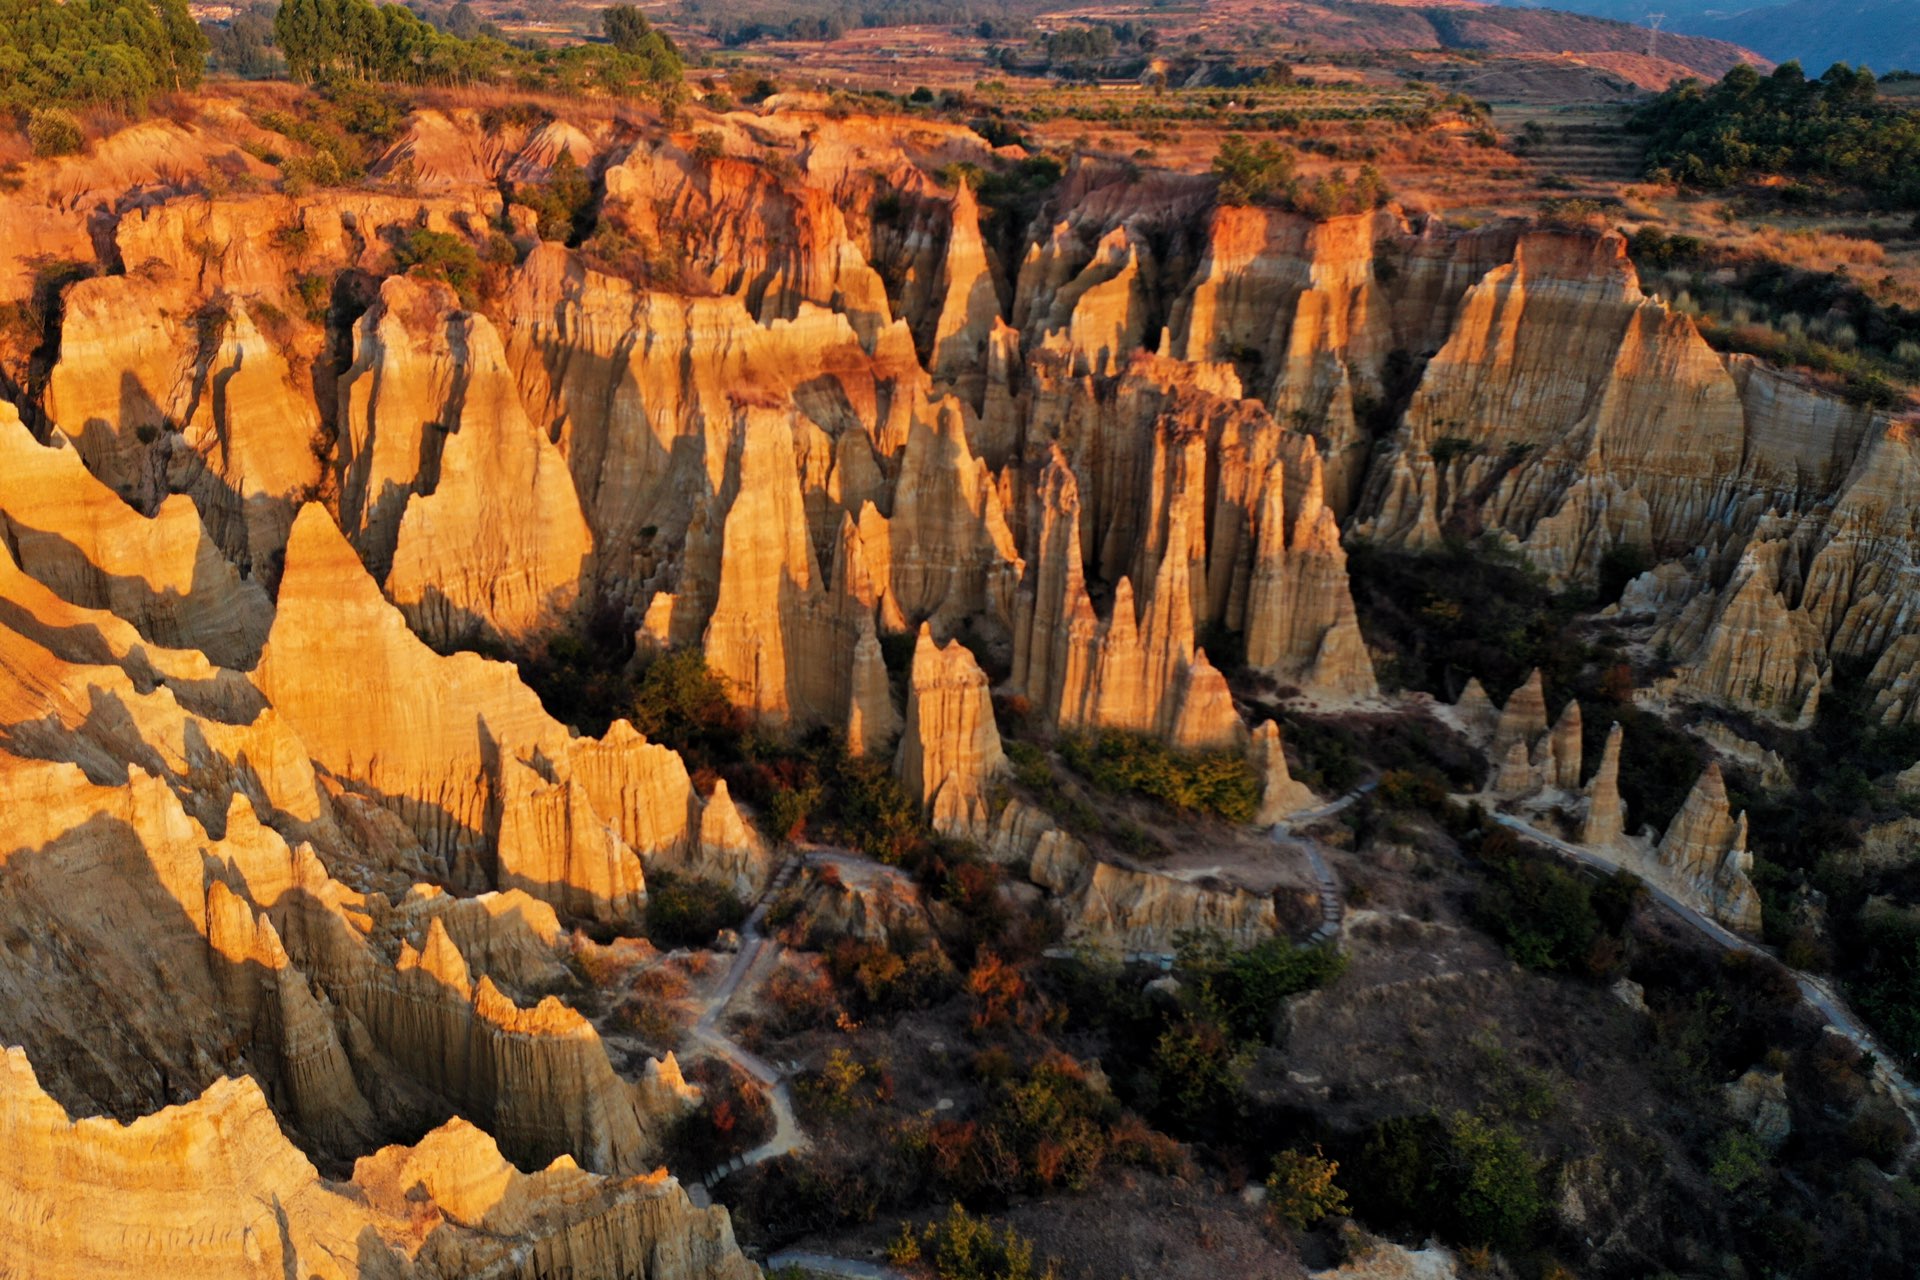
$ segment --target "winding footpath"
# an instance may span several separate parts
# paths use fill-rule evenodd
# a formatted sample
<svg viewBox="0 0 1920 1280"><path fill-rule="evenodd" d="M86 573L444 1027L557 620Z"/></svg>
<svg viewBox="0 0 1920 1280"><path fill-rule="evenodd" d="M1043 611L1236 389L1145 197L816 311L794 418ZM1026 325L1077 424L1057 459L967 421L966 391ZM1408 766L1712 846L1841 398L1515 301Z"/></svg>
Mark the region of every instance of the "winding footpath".
<svg viewBox="0 0 1920 1280"><path fill-rule="evenodd" d="M1316 944L1329 942L1338 937L1344 918L1344 899L1340 883L1329 866L1317 841L1292 835L1293 827L1309 825L1341 812L1375 789L1377 781L1369 780L1326 804L1288 816L1270 827L1270 836L1276 843L1297 848L1303 852L1316 882L1323 920L1309 940Z"/></svg>
<svg viewBox="0 0 1920 1280"><path fill-rule="evenodd" d="M698 1041L754 1078L764 1088L775 1119L775 1132L768 1142L736 1157L710 1172L703 1181L703 1190L739 1170L804 1148L807 1143L798 1123L785 1073L723 1034L718 1028L720 1018L766 949L765 918L774 899L790 883L801 862L796 858L784 862L740 928L741 945L729 970L708 1000L691 1033Z"/></svg>
<svg viewBox="0 0 1920 1280"><path fill-rule="evenodd" d="M1884 1083L1916 1134L1897 1166L1902 1170L1910 1165L1920 1147L1920 1090L1892 1065L1895 1060L1825 980L1784 965L1771 951L1738 935L1658 885L1643 879L1642 884L1651 897L1691 926L1725 948L1783 964L1804 999L1831 1027L1861 1050L1873 1056L1876 1076ZM1493 820L1503 827L1591 868L1607 873L1623 869L1619 862L1598 851L1560 839L1511 814L1493 814Z"/></svg>

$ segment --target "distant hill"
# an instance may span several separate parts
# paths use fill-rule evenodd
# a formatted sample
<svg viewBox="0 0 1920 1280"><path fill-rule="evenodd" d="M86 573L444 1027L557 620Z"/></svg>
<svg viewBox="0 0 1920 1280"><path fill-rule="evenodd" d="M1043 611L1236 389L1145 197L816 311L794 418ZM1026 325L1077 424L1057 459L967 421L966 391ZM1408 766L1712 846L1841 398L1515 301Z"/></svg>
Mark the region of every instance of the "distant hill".
<svg viewBox="0 0 1920 1280"><path fill-rule="evenodd" d="M1739 41L1778 62L1797 57L1813 75L1836 62L1863 63L1880 73L1898 69L1920 70L1920 0L1793 0L1726 16L1690 19L1686 30Z"/></svg>
<svg viewBox="0 0 1920 1280"><path fill-rule="evenodd" d="M1207 7L1210 14L1253 12L1296 42L1318 48L1481 50L1493 54L1586 54L1646 56L1649 52L1648 32L1624 22L1554 9L1434 0L1389 3L1358 0L1216 0ZM1753 60L1744 48L1725 40L1682 35L1661 35L1656 56L1701 75L1717 77L1742 60Z"/></svg>
<svg viewBox="0 0 1920 1280"><path fill-rule="evenodd" d="M1558 8L1645 25L1650 14L1665 14L1660 41L1672 33L1714 37L1747 47L1776 62L1797 59L1815 76L1835 62L1863 63L1880 73L1898 69L1920 70L1920 0L1757 0L1753 4L1734 0L1554 0ZM1534 8L1529 0L1501 0L1522 12Z"/></svg>

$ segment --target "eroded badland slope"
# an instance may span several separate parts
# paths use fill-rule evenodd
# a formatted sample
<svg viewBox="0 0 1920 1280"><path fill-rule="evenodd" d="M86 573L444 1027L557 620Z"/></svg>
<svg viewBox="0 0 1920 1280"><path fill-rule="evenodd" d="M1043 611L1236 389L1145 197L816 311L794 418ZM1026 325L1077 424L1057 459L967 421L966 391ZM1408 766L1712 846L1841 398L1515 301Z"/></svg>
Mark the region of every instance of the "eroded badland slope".
<svg viewBox="0 0 1920 1280"><path fill-rule="evenodd" d="M758 734L833 734L850 778L892 775L936 831L1008 866L1006 900L1049 908L1064 939L1158 956L1201 927L1248 946L1319 925L1313 880L1226 823L1159 834L1158 860L1059 800L1045 743L1150 742L1251 765L1243 821L1276 822L1324 803L1281 741L1274 706L1325 717L1399 714L1356 610L1348 546L1411 554L1483 537L1559 590L1587 589L1639 556L1612 616L1644 658L1636 714L1701 705L1758 726L1810 726L1841 671L1886 726L1920 724L1920 425L1708 346L1689 317L1644 290L1618 235L1494 223L1464 231L1395 207L1327 218L1216 203L1211 179L1078 159L1026 220L1010 220L963 176L1024 163L961 125L774 105L682 129L421 109L363 187L279 194L249 150L261 131L230 104L125 130L83 157L27 163L0 202L0 296L44 295L0 401L0 1033L0 1254L45 1277L113 1276L156 1261L183 1275L749 1277L725 1208L699 1208L659 1161L701 1091L574 996L608 955L633 957L658 884L712 881L751 901L775 878L792 815L604 708L573 717L523 679L591 646L610 670L695 647ZM1714 764L1675 814L1622 813L1620 731L1536 677L1419 714L1490 761L1479 798L1615 859L1735 930L1761 929L1746 826ZM880 942L951 923L869 864L813 864L791 909L829 932ZM593 200L557 240L514 195L577 163Z"/></svg>

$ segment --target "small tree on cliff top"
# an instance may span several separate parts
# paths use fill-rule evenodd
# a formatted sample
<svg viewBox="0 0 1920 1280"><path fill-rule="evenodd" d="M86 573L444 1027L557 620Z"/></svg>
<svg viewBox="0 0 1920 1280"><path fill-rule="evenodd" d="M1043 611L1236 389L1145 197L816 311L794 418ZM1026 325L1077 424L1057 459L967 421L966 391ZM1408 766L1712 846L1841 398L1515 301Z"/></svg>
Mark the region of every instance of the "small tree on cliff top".
<svg viewBox="0 0 1920 1280"><path fill-rule="evenodd" d="M1275 200L1286 195L1294 179L1296 158L1292 151L1271 140L1254 143L1242 134L1225 135L1212 164L1212 171L1219 180L1219 198L1224 204L1244 205Z"/></svg>

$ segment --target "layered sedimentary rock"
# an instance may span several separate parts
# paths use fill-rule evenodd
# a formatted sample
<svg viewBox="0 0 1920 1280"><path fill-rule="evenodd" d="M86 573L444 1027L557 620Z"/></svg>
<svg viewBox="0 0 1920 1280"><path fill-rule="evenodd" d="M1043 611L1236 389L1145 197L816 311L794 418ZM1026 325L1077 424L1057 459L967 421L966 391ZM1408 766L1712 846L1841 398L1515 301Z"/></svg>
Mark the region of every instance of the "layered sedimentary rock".
<svg viewBox="0 0 1920 1280"><path fill-rule="evenodd" d="M803 303L832 306L848 315L865 335L892 319L885 285L849 232L846 219L826 190L783 183L769 168L737 156L702 157L667 142L637 149L605 173L607 201L633 234L656 240L680 239L687 255L720 291L738 296L760 321L793 318Z"/></svg>
<svg viewBox="0 0 1920 1280"><path fill-rule="evenodd" d="M0 1242L13 1257L73 1256L73 1275L121 1275L157 1248L191 1274L748 1276L718 1215L692 1213L670 1182L587 1176L639 1172L690 1095L669 1059L621 1077L590 1025L545 993L567 987L570 927L632 931L657 868L760 890L773 856L731 792L621 722L596 740L561 726L507 664L441 651L477 644L527 657L591 619L599 643L698 647L767 730L837 730L854 753L891 760L941 829L970 836L1054 895L1072 936L1158 953L1195 926L1253 943L1276 928L1269 897L1106 862L1028 803L989 804L1002 756L986 672L1046 730L1129 730L1190 749L1249 749L1269 822L1310 805L1270 721L1248 740L1234 694L1362 705L1379 692L1348 587L1344 531L1404 549L1486 534L1568 587L1639 557L1655 565L1622 596L1617 625L1677 664L1644 705L1704 700L1803 725L1842 662L1860 664L1886 722L1920 721L1915 426L1706 345L1687 316L1644 293L1616 237L1493 225L1465 233L1390 210L1320 221L1270 209L1215 209L1206 178L1077 160L1029 228L984 227L974 194L933 174L992 154L966 127L770 108L711 119L719 150L678 135L450 110L416 114L368 188L287 196L189 191L217 150L164 123L100 141L89 161L130 177L120 190L0 196L0 225L102 270L64 289L26 427L0 407L0 800L15 822L0 859L0 1019L40 1072L0 1081L0 1147L24 1155L0 1175ZM1586 789L1583 835L1739 929L1758 925L1743 832L1711 770L1655 851L1625 831L1617 725ZM1537 674L1496 707L1474 681L1444 715L1488 753L1497 799L1580 820L1582 708L1551 709ZM501 186L541 181L566 154L605 180L592 244L539 243L526 209L502 211ZM398 266L417 230L488 251L476 308ZM811 889L819 918L873 940L921 921L822 873ZM354 1185L320 1181L286 1138L332 1162L363 1156ZM129 155L132 135L180 160L171 176ZM902 706L887 661L918 630ZM432 1130L417 1148L366 1153L383 1140ZM5 243L0 271L23 279L24 251Z"/></svg>
<svg viewBox="0 0 1920 1280"><path fill-rule="evenodd" d="M1583 744L1583 717L1578 700L1570 699L1555 722L1548 745L1548 755L1551 765L1548 785L1568 793L1577 793L1581 784Z"/></svg>
<svg viewBox="0 0 1920 1280"><path fill-rule="evenodd" d="M502 761L501 817L496 846L495 882L503 888L524 890L578 917L609 923L636 923L645 899L644 877L638 857L593 807L587 789L574 779L549 783L532 767L511 758Z"/></svg>
<svg viewBox="0 0 1920 1280"><path fill-rule="evenodd" d="M531 1176L513 1167L484 1133L462 1120L449 1121L410 1148L388 1147L358 1162L351 1183L330 1182L283 1136L259 1087L249 1078L219 1080L193 1101L123 1124L103 1119L75 1120L41 1090L23 1051L9 1048L0 1059L0 1144L10 1153L0 1183L9 1212L0 1216L0 1247L17 1260L32 1259L29 1274L61 1280L114 1276L160 1263L181 1277L319 1277L342 1280L374 1274L410 1277L539 1276L563 1265L574 1276L613 1279L641 1271L670 1280L746 1280L758 1271L739 1254L723 1209L697 1210L667 1174L612 1179L584 1173L565 1157Z"/></svg>
<svg viewBox="0 0 1920 1280"><path fill-rule="evenodd" d="M924 623L915 644L905 722L895 767L909 793L925 807L936 829L958 835L985 831L989 820L987 788L1006 764L986 678L971 653L958 640L937 644Z"/></svg>
<svg viewBox="0 0 1920 1280"><path fill-rule="evenodd" d="M547 715L511 666L466 654L438 656L409 631L400 612L384 600L325 511L310 506L295 523L275 624L254 680L321 767L340 783L398 816L447 875L462 884L521 888L565 910L607 921L633 918L645 884L639 856L657 854L702 869L701 810L677 755L651 748L626 725L616 725L602 742L576 738ZM727 878L757 876L765 856L730 836L731 845L711 851ZM351 670L357 698L341 698L324 672Z"/></svg>
<svg viewBox="0 0 1920 1280"><path fill-rule="evenodd" d="M430 852L443 860L450 874L474 877L487 847L501 754L556 761L566 757L568 734L549 718L509 665L465 654L441 658L410 632L401 613L385 600L328 514L316 505L303 510L292 532L274 626L254 678L264 694L300 736L316 763L397 813Z"/></svg>
<svg viewBox="0 0 1920 1280"><path fill-rule="evenodd" d="M1246 733L1222 680L1195 643L1191 547L1184 510L1175 510L1145 599L1137 604L1131 580L1123 575L1114 588L1109 615L1103 622L1093 608L1079 551L1079 486L1063 455L1056 450L1041 474L1031 523L1039 542L1015 602L1011 686L1061 728L1109 728L1154 734L1193 748L1237 747Z"/></svg>
<svg viewBox="0 0 1920 1280"><path fill-rule="evenodd" d="M416 632L444 649L461 640L524 641L565 627L583 581L590 578L591 538L563 454L529 422L496 331L487 319L459 309L450 289L397 277L384 283L379 304L359 321L356 359L341 383L346 428L341 432L342 509L347 528L358 532L358 549Z"/></svg>
<svg viewBox="0 0 1920 1280"><path fill-rule="evenodd" d="M563 983L568 973L560 959L566 938L552 907L518 890L482 894L471 898L457 897L431 886L415 885L395 907L394 924L411 945L423 950L430 925L438 920L475 977L490 977L504 990L527 992L550 988Z"/></svg>
<svg viewBox="0 0 1920 1280"><path fill-rule="evenodd" d="M448 912L430 913L419 949L400 939L396 963L381 953L390 920L405 926L384 897L355 892L331 877L308 846L290 847L236 796L219 840L210 839L165 784L134 769L121 787L89 785L71 765L31 761L0 752L0 795L37 819L0 858L8 882L0 926L19 941L0 970L11 1035L50 1066L49 1087L71 1108L134 1116L174 1096L188 1096L235 1069L253 1072L286 1124L320 1151L351 1154L378 1135L457 1112L485 1121L517 1159L543 1162L565 1153L592 1169L631 1172L648 1166L662 1126L693 1100L671 1059L646 1067L638 1084L619 1079L589 1024L550 998L523 1009L484 978L474 981L447 928ZM491 968L511 935L498 921L462 931L481 938ZM516 946L519 977L535 975L525 937ZM82 887L105 874L111 893Z"/></svg>
<svg viewBox="0 0 1920 1280"><path fill-rule="evenodd" d="M1825 675L1824 646L1814 621L1804 612L1791 609L1784 591L1798 575L1801 550L1787 539L1761 535L1749 544L1733 577L1721 593L1702 592L1661 631L1659 642L1673 651L1692 655L1673 684L1676 692L1712 700L1727 700L1804 728L1812 723Z"/></svg>
<svg viewBox="0 0 1920 1280"><path fill-rule="evenodd" d="M218 665L246 667L256 658L271 616L267 597L227 561L206 532L192 503L184 497L169 498L149 517L131 507L90 473L73 444L61 435L45 446L34 442L13 406L0 400L0 530L17 563L69 602L110 611L132 623L152 642L174 648L199 648Z"/></svg>
<svg viewBox="0 0 1920 1280"><path fill-rule="evenodd" d="M1217 933L1237 946L1250 945L1276 936L1278 922L1272 898L1235 888L1214 888L1146 871L1076 857L1069 847L1056 847L1034 861L1033 877L1053 892L1070 937L1082 938L1125 953L1171 954L1180 935L1195 930Z"/></svg>
<svg viewBox="0 0 1920 1280"><path fill-rule="evenodd" d="M1723 777L1717 763L1709 763L1657 847L1657 857L1662 872L1680 884L1717 919L1742 931L1757 932L1761 922L1761 904L1750 878L1753 857L1747 848L1747 823L1744 813L1736 818L1730 811Z"/></svg>
<svg viewBox="0 0 1920 1280"><path fill-rule="evenodd" d="M800 488L792 467L793 439L785 419L776 413L748 408L737 418L724 519L720 525L718 586L701 644L711 668L728 681L732 696L759 717L778 724L826 719L833 713L833 662L822 660L829 648L823 583L809 538Z"/></svg>
<svg viewBox="0 0 1920 1280"><path fill-rule="evenodd" d="M1258 516L1258 538L1248 590L1246 633L1248 663L1310 690L1362 698L1375 692L1374 673L1359 628L1347 582L1345 557L1333 512L1324 504L1318 455L1309 455L1305 464L1309 474L1296 510L1288 512L1285 474L1271 475L1266 480Z"/></svg>
<svg viewBox="0 0 1920 1280"><path fill-rule="evenodd" d="M62 342L44 392L47 417L71 438L100 480L142 511L152 513L169 493L186 494L197 505L215 542L235 565L269 583L276 576L279 553L298 507L325 489L331 387L306 376L325 346L325 334L304 316L314 302L298 288L316 265L384 270L390 235L414 227L479 236L499 211L498 193L476 188L454 197L422 200L369 191L336 192L328 200L303 203L270 193L144 201L115 221L105 262L125 267L78 283L63 300Z"/></svg>
<svg viewBox="0 0 1920 1280"><path fill-rule="evenodd" d="M1578 702L1570 699L1550 726L1542 674L1536 669L1513 691L1503 706L1496 709L1477 680L1470 680L1452 709L1452 720L1474 741L1486 750L1494 771L1488 787L1493 795L1504 800L1519 800L1546 789L1568 793L1579 792L1582 769L1582 719Z"/></svg>
<svg viewBox="0 0 1920 1280"><path fill-rule="evenodd" d="M1884 662L1870 677L1875 690L1892 690L1913 666L1910 650L1892 656L1914 589L1893 567L1917 533L1894 496L1916 477L1912 424L1836 401L1789 374L1711 351L1688 319L1642 293L1618 236L1534 231L1466 293L1445 343L1426 367L1384 466L1376 470L1358 510L1360 534L1412 546L1432 544L1446 531L1493 533L1560 582L1592 582L1608 553L1625 548L1664 562L1627 592L1620 612L1660 615L1659 640L1678 660L1671 691L1801 726L1809 722L1836 657ZM1887 705L1906 706L1901 693L1887 693Z"/></svg>
<svg viewBox="0 0 1920 1280"><path fill-rule="evenodd" d="M1397 455L1368 495L1366 527L1372 534L1418 545L1438 540L1442 525L1470 500L1487 524L1508 531L1559 577L1588 577L1610 546L1698 542L1728 498L1743 455L1742 407L1734 378L1686 319L1642 294L1619 237L1533 233L1521 237L1511 262L1496 267L1468 292L1449 338L1427 366L1396 440Z"/></svg>
<svg viewBox="0 0 1920 1280"><path fill-rule="evenodd" d="M1391 308L1374 275L1375 243L1381 220L1370 213L1321 222L1258 208L1216 209L1193 285L1177 307L1170 326L1174 355L1193 360L1255 359L1256 386L1250 388L1282 419L1311 423L1329 450L1338 510L1349 507L1366 445L1355 415L1355 397L1380 396L1379 376L1387 354L1395 345Z"/></svg>
<svg viewBox="0 0 1920 1280"><path fill-rule="evenodd" d="M1619 766L1624 733L1623 727L1617 722L1610 727L1600 763L1587 787L1588 806L1580 839L1584 843L1603 848L1613 845L1625 834L1625 812L1618 785Z"/></svg>
<svg viewBox="0 0 1920 1280"><path fill-rule="evenodd" d="M1295 781L1289 773L1277 720L1267 720L1253 732L1248 749L1249 762L1261 784L1261 802L1256 821L1262 824L1278 823L1297 812L1314 807L1318 800L1305 784Z"/></svg>

